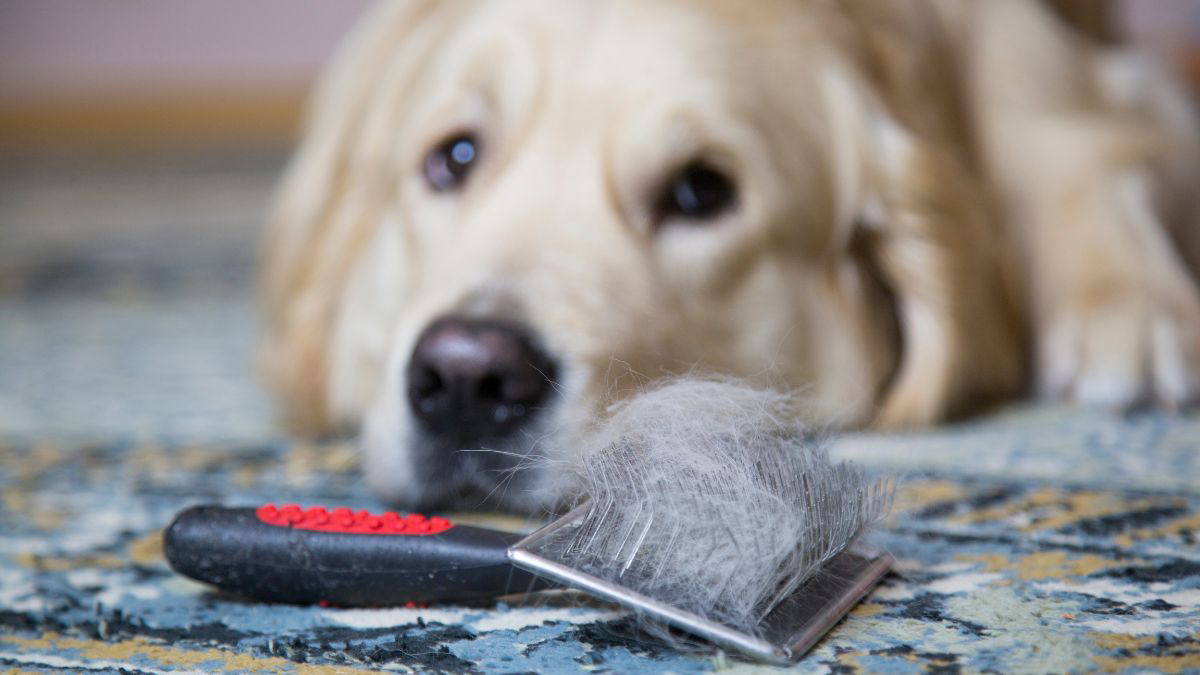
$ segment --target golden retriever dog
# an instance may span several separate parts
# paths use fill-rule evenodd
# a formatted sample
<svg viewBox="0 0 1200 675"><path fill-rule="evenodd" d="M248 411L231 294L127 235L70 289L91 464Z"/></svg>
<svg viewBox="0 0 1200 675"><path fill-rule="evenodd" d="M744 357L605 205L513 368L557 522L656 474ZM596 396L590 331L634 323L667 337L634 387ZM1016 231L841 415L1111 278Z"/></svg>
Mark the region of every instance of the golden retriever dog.
<svg viewBox="0 0 1200 675"><path fill-rule="evenodd" d="M714 373L805 392L821 425L896 428L934 423L983 403L1031 391L1116 408L1153 402L1180 407L1200 388L1200 147L1188 96L1168 75L1130 53L1091 44L1032 0L401 0L374 9L350 38L319 85L304 140L281 187L264 247L265 368L293 427L309 434L360 428L366 477L379 495L412 509L488 505L529 510L551 502L563 485L555 465L594 416L647 381L673 373Z"/></svg>

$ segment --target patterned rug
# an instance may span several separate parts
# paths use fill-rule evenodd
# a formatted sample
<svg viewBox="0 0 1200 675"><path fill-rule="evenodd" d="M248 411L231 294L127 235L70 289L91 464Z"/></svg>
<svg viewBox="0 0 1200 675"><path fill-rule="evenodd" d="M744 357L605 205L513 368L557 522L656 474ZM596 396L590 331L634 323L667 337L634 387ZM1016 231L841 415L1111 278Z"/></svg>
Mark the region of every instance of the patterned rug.
<svg viewBox="0 0 1200 675"><path fill-rule="evenodd" d="M305 673L319 667L353 666L460 672L558 672L585 667L620 672L679 672L730 666L738 662L716 653L679 654L645 637L615 609L562 592L493 605L354 610L257 604L225 596L172 574L161 558L160 529L180 507L199 502L251 505L271 500L376 507L353 471L354 453L349 447L277 444L213 445L7 443L3 450L0 587L0 664L51 669L121 669L138 672L278 669ZM896 571L797 667L809 671L951 670L1038 671L1153 669L1168 671L1200 667L1200 496L1178 492L1108 489L921 474L905 479L895 514L874 537L899 559Z"/></svg>
<svg viewBox="0 0 1200 675"><path fill-rule="evenodd" d="M618 609L562 591L475 605L351 610L259 604L224 595L170 573L161 556L160 531L179 509L200 502L253 506L267 501L383 508L361 486L353 446L296 444L281 438L249 366L255 325L248 285L256 210L275 167L252 164L235 171L223 166L125 173L32 172L0 183L0 329L0 666L34 672L339 672L360 667L422 672L679 672L760 667L714 651L678 652L647 637ZM855 434L836 441L832 452L901 478L896 510L873 537L899 559L895 571L794 669L809 672L1200 671L1200 417L1148 413L1129 416L1035 406L1014 408L960 425L910 435ZM79 253L70 224L114 222L94 255ZM189 257L163 229L196 238ZM93 195L72 189L95 178L109 186ZM201 237L190 231L213 217L225 223ZM531 523L452 513L520 529Z"/></svg>

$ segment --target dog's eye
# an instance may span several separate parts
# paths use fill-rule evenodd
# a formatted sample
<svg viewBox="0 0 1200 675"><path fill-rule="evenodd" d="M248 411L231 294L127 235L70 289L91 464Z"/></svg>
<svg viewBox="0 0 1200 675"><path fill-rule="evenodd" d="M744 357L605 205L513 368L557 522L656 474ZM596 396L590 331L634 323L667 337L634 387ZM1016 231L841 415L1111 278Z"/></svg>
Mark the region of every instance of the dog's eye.
<svg viewBox="0 0 1200 675"><path fill-rule="evenodd" d="M474 136L469 134L459 134L444 140L427 154L423 167L425 178L432 189L439 192L454 190L462 186L478 157L478 144Z"/></svg>
<svg viewBox="0 0 1200 675"><path fill-rule="evenodd" d="M731 180L721 172L701 162L694 162L687 165L673 176L667 184L656 207L657 217L660 222L671 218L680 218L690 220L705 220L713 218L733 207L737 200L736 190Z"/></svg>

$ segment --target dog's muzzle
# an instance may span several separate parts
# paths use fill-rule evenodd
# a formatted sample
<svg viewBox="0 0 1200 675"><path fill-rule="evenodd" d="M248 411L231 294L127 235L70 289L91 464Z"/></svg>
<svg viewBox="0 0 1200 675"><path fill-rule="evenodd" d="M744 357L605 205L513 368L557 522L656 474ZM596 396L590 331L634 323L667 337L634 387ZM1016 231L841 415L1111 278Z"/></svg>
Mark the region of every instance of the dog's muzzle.
<svg viewBox="0 0 1200 675"><path fill-rule="evenodd" d="M528 427L551 395L557 364L539 347L530 332L517 324L498 320L448 316L431 323L419 337L408 364L405 379L408 406L426 450L418 461L426 465L425 478L449 487L451 483L471 484L481 487L496 479L478 475L485 472L498 473L515 466L520 457L518 432Z"/></svg>

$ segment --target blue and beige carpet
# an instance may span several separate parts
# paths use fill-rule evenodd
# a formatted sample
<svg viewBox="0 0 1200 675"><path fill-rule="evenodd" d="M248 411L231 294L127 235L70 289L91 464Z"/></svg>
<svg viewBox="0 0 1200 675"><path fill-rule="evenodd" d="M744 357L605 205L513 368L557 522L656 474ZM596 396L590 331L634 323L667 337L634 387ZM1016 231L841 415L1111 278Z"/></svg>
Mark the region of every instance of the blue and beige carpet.
<svg viewBox="0 0 1200 675"><path fill-rule="evenodd" d="M296 444L281 437L249 367L255 324L249 288L254 221L272 170L271 162L120 170L35 168L0 176L0 643L0 667L39 672L339 672L360 667L423 672L677 672L758 667L716 652L679 653L642 635L620 611L566 592L470 606L362 609L265 605L223 595L172 574L161 558L160 530L180 508L205 501L247 506L274 500L380 509L356 476L353 446ZM795 669L813 672L961 672L1200 671L1200 417L1148 412L1125 417L1061 408L1019 407L944 429L904 436L852 435L835 442L833 453L901 477L896 510L874 537L898 558L897 569Z"/></svg>

